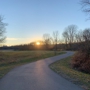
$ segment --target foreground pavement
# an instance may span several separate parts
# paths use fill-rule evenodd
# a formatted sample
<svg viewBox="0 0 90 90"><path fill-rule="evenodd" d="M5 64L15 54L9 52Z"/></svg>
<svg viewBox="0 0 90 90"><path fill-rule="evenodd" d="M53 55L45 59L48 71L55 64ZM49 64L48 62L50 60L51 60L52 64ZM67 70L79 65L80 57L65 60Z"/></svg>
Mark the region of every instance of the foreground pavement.
<svg viewBox="0 0 90 90"><path fill-rule="evenodd" d="M56 56L42 60L40 60L35 62L20 66L20 67L15 68L12 70L7 74L0 80L0 90L83 90L83 89L69 81L60 76L54 72L49 68L49 65L54 62L63 58L73 55L73 52L67 52L67 53L62 55Z"/></svg>

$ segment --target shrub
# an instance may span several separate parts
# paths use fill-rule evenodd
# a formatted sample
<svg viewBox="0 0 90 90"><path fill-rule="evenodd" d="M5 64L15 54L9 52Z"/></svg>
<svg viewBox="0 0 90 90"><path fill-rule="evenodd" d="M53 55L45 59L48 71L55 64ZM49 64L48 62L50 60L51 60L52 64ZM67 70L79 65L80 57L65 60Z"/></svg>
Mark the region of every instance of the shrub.
<svg viewBox="0 0 90 90"><path fill-rule="evenodd" d="M73 56L72 60L71 65L72 63L72 67L78 70L88 73L90 73L90 55L86 52L79 51Z"/></svg>

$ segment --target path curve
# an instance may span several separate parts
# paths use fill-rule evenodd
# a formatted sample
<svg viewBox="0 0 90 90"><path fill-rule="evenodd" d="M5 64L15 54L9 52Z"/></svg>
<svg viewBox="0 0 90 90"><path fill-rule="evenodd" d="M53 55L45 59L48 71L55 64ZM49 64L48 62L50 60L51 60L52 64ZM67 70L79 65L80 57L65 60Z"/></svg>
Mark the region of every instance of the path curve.
<svg viewBox="0 0 90 90"><path fill-rule="evenodd" d="M0 80L0 90L83 90L83 89L69 81L63 78L54 72L49 68L49 65L54 62L63 58L73 55L73 52L69 52L69 50L67 53L62 55L56 56L42 60L40 60L35 62L20 66L20 67L15 68L12 70L7 74Z"/></svg>

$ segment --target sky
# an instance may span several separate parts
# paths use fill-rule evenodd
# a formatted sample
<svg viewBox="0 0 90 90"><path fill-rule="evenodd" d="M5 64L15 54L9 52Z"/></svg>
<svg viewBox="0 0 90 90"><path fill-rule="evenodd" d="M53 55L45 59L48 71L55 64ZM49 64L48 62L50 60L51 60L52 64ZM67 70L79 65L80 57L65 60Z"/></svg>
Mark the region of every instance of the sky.
<svg viewBox="0 0 90 90"><path fill-rule="evenodd" d="M65 28L66 27L73 24L78 26L78 30L88 28L90 27L90 23L89 19L87 22L88 15L83 12L82 11L80 3L81 0L0 0L0 15L3 15L5 19L4 20L3 22L8 23L8 26L6 28L6 32L5 34L7 38L6 39L6 43L5 41L4 45L14 45L25 44L29 43L33 41L42 40L43 34L48 33L51 35L52 35L53 31L57 31L58 29L60 36L61 36Z"/></svg>

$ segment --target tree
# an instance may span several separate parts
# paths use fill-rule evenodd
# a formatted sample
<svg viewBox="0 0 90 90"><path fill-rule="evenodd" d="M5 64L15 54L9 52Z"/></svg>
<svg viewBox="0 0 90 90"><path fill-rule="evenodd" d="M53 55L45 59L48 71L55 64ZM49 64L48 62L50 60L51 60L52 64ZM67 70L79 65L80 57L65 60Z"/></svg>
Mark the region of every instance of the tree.
<svg viewBox="0 0 90 90"><path fill-rule="evenodd" d="M90 0L81 0L82 9L83 7L85 12L90 12L90 7L89 9L90 5ZM86 7L86 8L85 9L85 7Z"/></svg>
<svg viewBox="0 0 90 90"><path fill-rule="evenodd" d="M87 28L82 31L78 31L80 32L77 34L76 33L76 38L77 42L79 45L79 49L82 51L88 51L90 47L90 28Z"/></svg>
<svg viewBox="0 0 90 90"><path fill-rule="evenodd" d="M55 53L56 55L58 47L59 37L59 32L58 31L54 31L53 34L53 41Z"/></svg>
<svg viewBox="0 0 90 90"><path fill-rule="evenodd" d="M86 28L83 32L83 38L85 42L90 41L90 28Z"/></svg>
<svg viewBox="0 0 90 90"><path fill-rule="evenodd" d="M69 44L69 48L73 47L72 46L72 43L74 43L76 33L77 29L77 26L75 25L68 25L70 26L66 27L64 33L63 31L63 36L65 40L65 43L68 44Z"/></svg>
<svg viewBox="0 0 90 90"><path fill-rule="evenodd" d="M68 35L67 31L64 31L62 35L63 35L65 44L65 49L69 48L68 47Z"/></svg>
<svg viewBox="0 0 90 90"><path fill-rule="evenodd" d="M4 35L6 27L5 29L5 27L7 24L3 22L3 18L4 17L0 16L0 43L1 43L5 40L5 36Z"/></svg>
<svg viewBox="0 0 90 90"><path fill-rule="evenodd" d="M81 0L81 2L82 8L85 13L90 14L90 0Z"/></svg>
<svg viewBox="0 0 90 90"><path fill-rule="evenodd" d="M75 39L76 43L80 43L83 42L83 31L78 31L75 36Z"/></svg>
<svg viewBox="0 0 90 90"><path fill-rule="evenodd" d="M44 42L46 50L47 49L48 50L51 43L51 39L50 34L44 34L43 37Z"/></svg>
<svg viewBox="0 0 90 90"><path fill-rule="evenodd" d="M90 28L87 28L83 31L83 41L84 41L84 44L82 50L84 50L84 51L88 51L87 53L89 52L90 53ZM89 51L88 50L89 50Z"/></svg>

